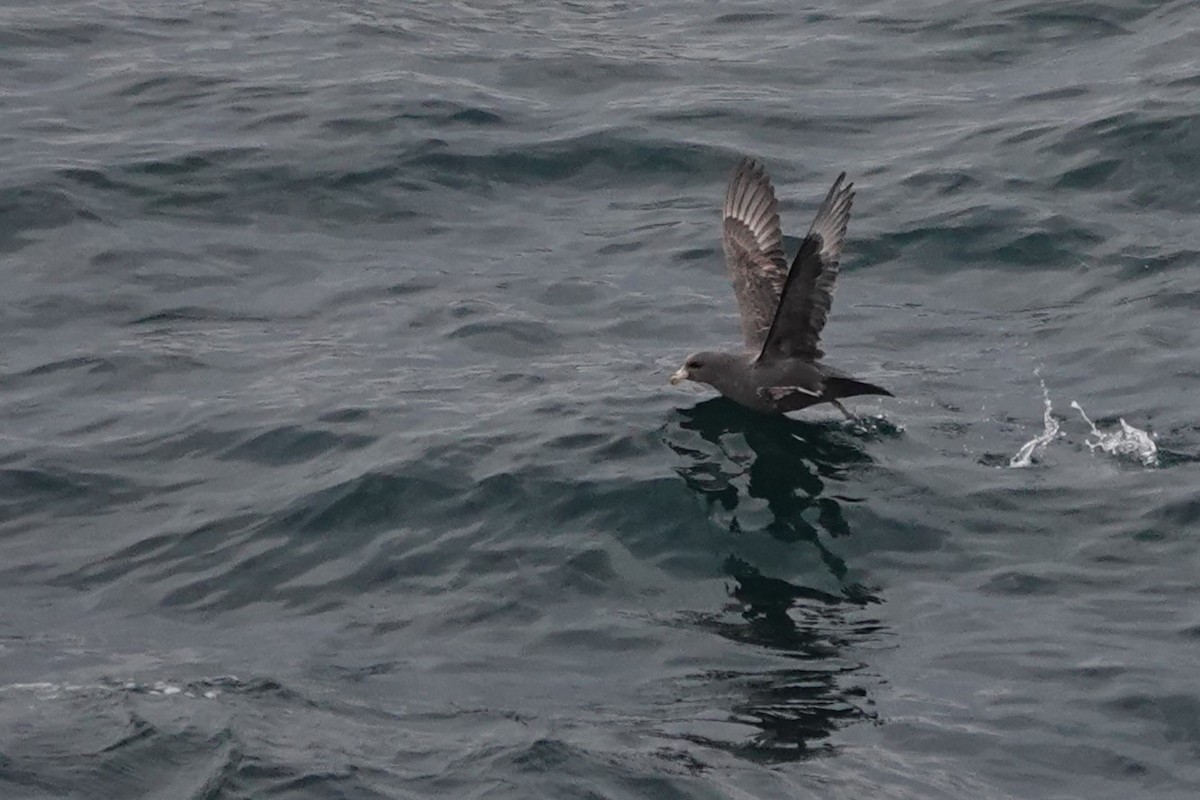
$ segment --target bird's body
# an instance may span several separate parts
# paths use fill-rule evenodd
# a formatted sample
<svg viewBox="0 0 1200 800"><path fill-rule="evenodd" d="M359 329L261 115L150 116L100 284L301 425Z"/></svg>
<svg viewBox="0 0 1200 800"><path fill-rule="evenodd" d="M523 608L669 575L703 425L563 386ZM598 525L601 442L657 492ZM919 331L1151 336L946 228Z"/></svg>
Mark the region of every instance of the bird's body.
<svg viewBox="0 0 1200 800"><path fill-rule="evenodd" d="M827 401L841 408L837 400L862 394L892 395L886 389L852 377L824 363L819 338L829 312L853 195L851 183L843 185L844 173L835 181L789 269L785 262L775 193L761 166L747 158L738 165L727 191L723 212L723 249L740 310L746 350L742 352L708 352L693 354L671 378L673 384L686 379L708 384L731 400L760 412L782 414Z"/></svg>
<svg viewBox="0 0 1200 800"><path fill-rule="evenodd" d="M800 410L823 402L835 403L839 399L866 394L890 394L886 389L853 378L829 365L800 358L789 358L758 361L753 354L708 352L695 354L688 361L699 366L685 367L691 379L707 383L727 398L762 413L779 414Z"/></svg>

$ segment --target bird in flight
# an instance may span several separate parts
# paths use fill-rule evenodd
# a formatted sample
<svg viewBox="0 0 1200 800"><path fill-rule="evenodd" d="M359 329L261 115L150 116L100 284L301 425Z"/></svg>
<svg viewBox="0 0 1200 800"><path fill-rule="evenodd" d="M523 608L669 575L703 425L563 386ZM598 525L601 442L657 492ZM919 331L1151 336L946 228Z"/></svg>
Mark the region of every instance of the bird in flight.
<svg viewBox="0 0 1200 800"><path fill-rule="evenodd" d="M827 402L853 418L838 400L859 395L892 395L887 389L855 378L821 361L820 335L829 314L854 193L843 172L836 178L789 268L786 262L774 188L760 163L746 157L736 167L724 200L722 242L727 266L739 308L746 350L742 352L701 352L690 355L670 379L673 385L686 380L707 384L735 402L763 413L780 414Z"/></svg>

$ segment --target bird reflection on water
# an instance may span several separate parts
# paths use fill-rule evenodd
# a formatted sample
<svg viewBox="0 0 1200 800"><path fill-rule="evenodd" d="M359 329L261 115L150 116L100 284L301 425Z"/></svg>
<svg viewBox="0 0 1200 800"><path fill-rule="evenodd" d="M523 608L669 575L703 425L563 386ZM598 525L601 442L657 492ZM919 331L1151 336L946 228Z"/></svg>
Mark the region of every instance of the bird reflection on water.
<svg viewBox="0 0 1200 800"><path fill-rule="evenodd" d="M730 603L719 612L701 615L692 622L731 641L766 649L770 655L800 662L804 665L737 673L726 671L705 676L706 691L731 694L729 722L748 727L747 735L732 739L696 733L685 738L726 749L757 761L787 761L830 751L829 737L843 725L874 718L866 689L854 683L861 675L865 652L880 645L886 633L866 609L881 601L877 591L851 579L852 570L837 552L836 540L852 535L842 507L858 499L829 491L853 469L871 464L863 440L896 432L888 423L877 420L814 422L758 414L720 397L678 411L666 430L667 445L684 461L676 470L692 490L706 499L715 518L726 520L732 536L721 569L730 580ZM753 556L752 538L765 535L786 546L814 550L824 574L778 575L781 566L769 557ZM762 521L752 528L742 520L748 517Z"/></svg>

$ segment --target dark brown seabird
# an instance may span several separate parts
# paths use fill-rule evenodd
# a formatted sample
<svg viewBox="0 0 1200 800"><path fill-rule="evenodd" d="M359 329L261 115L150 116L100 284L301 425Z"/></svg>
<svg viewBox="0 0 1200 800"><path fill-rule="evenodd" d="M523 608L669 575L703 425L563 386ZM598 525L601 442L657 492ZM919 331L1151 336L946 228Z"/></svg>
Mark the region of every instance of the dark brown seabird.
<svg viewBox="0 0 1200 800"><path fill-rule="evenodd" d="M692 354L670 380L673 385L685 380L706 383L731 400L763 413L781 414L828 401L852 419L838 399L861 395L892 395L887 389L852 377L821 361L820 335L829 313L854 192L841 173L832 185L789 269L786 265L775 192L761 165L748 157L738 164L727 190L723 210L723 250L741 315L746 352L703 352Z"/></svg>

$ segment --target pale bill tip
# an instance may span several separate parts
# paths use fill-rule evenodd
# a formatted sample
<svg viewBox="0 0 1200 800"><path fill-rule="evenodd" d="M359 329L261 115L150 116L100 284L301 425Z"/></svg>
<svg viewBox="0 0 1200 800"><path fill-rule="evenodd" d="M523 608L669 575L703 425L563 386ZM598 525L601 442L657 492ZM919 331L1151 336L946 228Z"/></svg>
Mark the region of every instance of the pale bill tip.
<svg viewBox="0 0 1200 800"><path fill-rule="evenodd" d="M676 385L690 377L686 367L682 367L671 375L670 382L672 385Z"/></svg>

